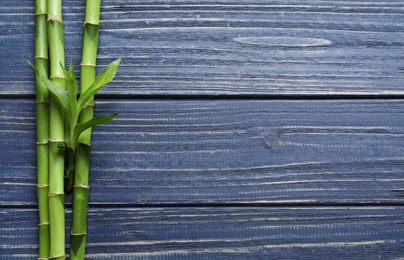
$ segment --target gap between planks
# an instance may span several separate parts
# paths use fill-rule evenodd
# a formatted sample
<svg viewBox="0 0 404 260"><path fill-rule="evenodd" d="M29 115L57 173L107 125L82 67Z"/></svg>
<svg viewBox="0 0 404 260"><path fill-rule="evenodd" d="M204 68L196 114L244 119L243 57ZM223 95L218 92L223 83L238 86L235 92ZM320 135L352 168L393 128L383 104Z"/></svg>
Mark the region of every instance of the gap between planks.
<svg viewBox="0 0 404 260"><path fill-rule="evenodd" d="M145 94L101 94L96 94L96 100L101 99L110 100L114 99L129 100L169 100L173 101L182 100L180 101L187 100L191 101L196 100L204 101L215 100L249 100L253 101L290 100L344 100L399 100L404 99L404 94L350 94L331 93L329 94L259 94L253 95L249 94L245 95L243 94L221 95L207 95L165 94L158 95L154 94L153 95ZM14 94L0 93L0 100L5 100L9 99L12 100L21 99L35 100L35 94Z"/></svg>

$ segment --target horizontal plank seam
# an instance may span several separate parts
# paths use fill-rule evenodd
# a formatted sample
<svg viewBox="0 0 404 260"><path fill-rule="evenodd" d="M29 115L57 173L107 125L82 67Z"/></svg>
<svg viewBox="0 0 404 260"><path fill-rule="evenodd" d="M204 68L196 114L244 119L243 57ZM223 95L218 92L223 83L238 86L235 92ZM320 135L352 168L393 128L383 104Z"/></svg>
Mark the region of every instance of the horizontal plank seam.
<svg viewBox="0 0 404 260"><path fill-rule="evenodd" d="M302 208L319 207L388 207L404 207L404 201L402 202L371 203L216 203L175 203L159 204L155 203L147 204L126 204L122 203L118 204L108 203L104 204L90 203L88 207L95 208L161 208L204 208L208 207L215 208L232 208L237 207L241 208L246 207L256 207L277 208L298 207ZM37 209L37 205L34 204L30 205L8 205L2 204L0 208L15 209ZM66 208L72 208L72 204L66 204Z"/></svg>
<svg viewBox="0 0 404 260"><path fill-rule="evenodd" d="M168 100L176 101L177 100L222 100L365 100L367 99L372 100L376 99L381 100L404 99L404 94L369 94L365 95L357 94L255 94L248 94L212 95L205 94L193 95L176 95L171 94L163 95L165 94L158 95L150 94L152 95L144 94L105 94L101 93L96 95L96 99L103 99L110 100L114 99L131 100L151 99ZM35 94L18 94L0 93L0 99L35 99Z"/></svg>

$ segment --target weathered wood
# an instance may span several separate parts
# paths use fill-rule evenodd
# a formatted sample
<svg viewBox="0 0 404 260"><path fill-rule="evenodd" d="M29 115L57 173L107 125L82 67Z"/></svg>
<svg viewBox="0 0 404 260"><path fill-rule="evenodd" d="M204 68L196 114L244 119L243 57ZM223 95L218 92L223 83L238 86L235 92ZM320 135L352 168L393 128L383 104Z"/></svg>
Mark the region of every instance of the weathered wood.
<svg viewBox="0 0 404 260"><path fill-rule="evenodd" d="M404 7L404 1L302 1L298 0L278 1L263 0L259 1L211 0L189 1L129 1L103 0L99 64L104 66L117 57L123 57L122 66L115 81L105 93L112 94L163 95L278 95L317 94L333 95L380 94L404 94L402 87L403 75ZM24 63L23 58L33 59L33 2L26 0L13 1L3 0L0 10L0 95L33 94L33 71ZM65 2L66 56L72 58L78 68L81 42L81 25L84 2L76 0Z"/></svg>
<svg viewBox="0 0 404 260"><path fill-rule="evenodd" d="M96 110L100 115L120 111L120 115L110 124L94 128L90 201L95 204L220 204L224 203L297 204L403 203L404 123L404 103L400 100L314 100L310 101L220 100L201 101L189 100L98 100ZM32 101L22 100L4 100L0 105L0 153L2 157L0 172L0 201L4 204L35 204L35 147L34 106Z"/></svg>
<svg viewBox="0 0 404 260"><path fill-rule="evenodd" d="M127 208L123 209L109 208L93 208L89 210L88 255L86 259L259 259L344 259L349 260L398 259L404 256L403 249L404 228L402 224L404 208L400 207L348 207L340 208L318 207L308 208L227 207L223 208ZM3 240L0 244L0 258L5 260L18 259L34 259L36 251L36 210L26 209L0 209L0 236Z"/></svg>
<svg viewBox="0 0 404 260"><path fill-rule="evenodd" d="M116 78L98 97L97 113L122 112L110 125L94 128L90 201L88 259L358 259L403 259L404 166L404 103L400 100L360 100L363 95L385 96L403 95L404 1L395 1L211 0L152 0L144 1L103 0L99 64L100 70L112 60L124 57ZM37 242L34 101L34 73L23 59L33 59L34 35L33 2L3 0L0 9L0 189L0 259L32 259L36 258ZM77 0L65 1L64 15L66 54L78 69L84 2ZM357 100L298 100L308 95L357 95ZM285 95L297 98L293 100L256 99ZM205 95L246 99L198 99ZM171 99L180 97L189 96L189 100Z"/></svg>

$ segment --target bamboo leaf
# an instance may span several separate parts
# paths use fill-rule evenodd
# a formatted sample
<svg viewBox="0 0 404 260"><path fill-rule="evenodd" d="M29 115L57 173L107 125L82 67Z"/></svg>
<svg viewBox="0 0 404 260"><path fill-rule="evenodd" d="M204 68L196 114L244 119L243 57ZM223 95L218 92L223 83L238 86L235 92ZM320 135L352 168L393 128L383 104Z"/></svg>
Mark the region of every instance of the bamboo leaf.
<svg viewBox="0 0 404 260"><path fill-rule="evenodd" d="M64 89L62 88L57 84L48 79L47 77L43 75L36 69L34 65L27 60L25 61L32 66L36 72L40 79L54 97L61 107L70 115L71 115L70 105L69 103L69 99Z"/></svg>
<svg viewBox="0 0 404 260"><path fill-rule="evenodd" d="M83 123L77 124L74 129L73 139L75 143L81 133L90 128L96 125L108 123L110 121L118 115L118 113L114 113L109 115L103 116L97 116Z"/></svg>
<svg viewBox="0 0 404 260"><path fill-rule="evenodd" d="M105 85L111 81L114 77L118 68L121 58L119 58L107 66L104 71L101 72L97 77L92 85L83 93L81 93L77 106L77 113L79 114L81 110L87 101L99 90Z"/></svg>
<svg viewBox="0 0 404 260"><path fill-rule="evenodd" d="M63 89L57 84L53 82L45 77L41 75L40 76L40 77L42 81L59 104L65 111L68 115L71 115L71 111L68 97L64 89Z"/></svg>
<svg viewBox="0 0 404 260"><path fill-rule="evenodd" d="M70 79L71 78L73 82L72 81L73 85L73 92L75 99L77 98L78 88L78 86L74 72L73 63L71 59L70 63L69 70Z"/></svg>
<svg viewBox="0 0 404 260"><path fill-rule="evenodd" d="M62 68L66 79L68 97L71 111L74 112L76 111L77 95L78 89L78 85L75 77L74 70L72 63L72 59L70 62L69 71L68 71L64 68L62 64L61 65Z"/></svg>

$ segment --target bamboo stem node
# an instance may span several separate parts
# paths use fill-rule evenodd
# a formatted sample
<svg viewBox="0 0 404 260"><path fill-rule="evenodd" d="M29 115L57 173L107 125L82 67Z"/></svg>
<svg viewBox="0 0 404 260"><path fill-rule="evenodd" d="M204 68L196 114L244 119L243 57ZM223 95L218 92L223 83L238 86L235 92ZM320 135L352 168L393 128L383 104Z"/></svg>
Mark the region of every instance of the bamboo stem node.
<svg viewBox="0 0 404 260"><path fill-rule="evenodd" d="M98 67L94 64L86 64L80 63L80 66L83 67Z"/></svg>
<svg viewBox="0 0 404 260"><path fill-rule="evenodd" d="M63 22L59 19L57 15L51 15L49 19L48 18L47 22L58 22L63 25Z"/></svg>
<svg viewBox="0 0 404 260"><path fill-rule="evenodd" d="M43 223L39 223L38 226L42 226L49 225L49 222L41 222Z"/></svg>
<svg viewBox="0 0 404 260"><path fill-rule="evenodd" d="M36 145L46 145L50 142L44 141L46 142L36 142Z"/></svg>
<svg viewBox="0 0 404 260"><path fill-rule="evenodd" d="M67 141L63 140L57 140L49 139L49 142L52 143L64 143Z"/></svg>
<svg viewBox="0 0 404 260"><path fill-rule="evenodd" d="M64 192L56 192L52 193L48 193L48 197L53 197L62 195L66 195L65 194Z"/></svg>
<svg viewBox="0 0 404 260"><path fill-rule="evenodd" d="M48 59L48 57L42 56L36 56L35 55L34 60L37 59L43 59L47 61Z"/></svg>
<svg viewBox="0 0 404 260"><path fill-rule="evenodd" d="M42 188L48 188L49 186L49 184L37 184L37 186L36 184L37 188L41 189Z"/></svg>
<svg viewBox="0 0 404 260"><path fill-rule="evenodd" d="M67 256L64 254L62 255L55 256L51 256L47 259L54 259L61 258L61 257L65 258Z"/></svg>
<svg viewBox="0 0 404 260"><path fill-rule="evenodd" d="M73 188L78 188L87 189L91 188L87 185L74 185Z"/></svg>
<svg viewBox="0 0 404 260"><path fill-rule="evenodd" d="M85 236L88 234L85 232L81 232L83 233L70 233L71 236Z"/></svg>
<svg viewBox="0 0 404 260"><path fill-rule="evenodd" d="M87 25L87 24L90 25L96 26L100 26L100 24L98 23L93 22L89 21L84 21L83 26L83 27Z"/></svg>
<svg viewBox="0 0 404 260"><path fill-rule="evenodd" d="M35 13L34 16L45 15L49 14L46 12L37 12L39 13Z"/></svg>
<svg viewBox="0 0 404 260"><path fill-rule="evenodd" d="M53 79L65 79L65 77L60 75L55 75L57 76L52 76L50 77L51 81Z"/></svg>

